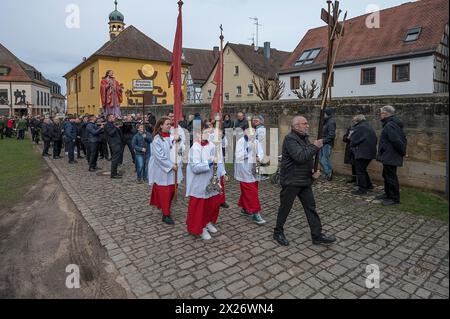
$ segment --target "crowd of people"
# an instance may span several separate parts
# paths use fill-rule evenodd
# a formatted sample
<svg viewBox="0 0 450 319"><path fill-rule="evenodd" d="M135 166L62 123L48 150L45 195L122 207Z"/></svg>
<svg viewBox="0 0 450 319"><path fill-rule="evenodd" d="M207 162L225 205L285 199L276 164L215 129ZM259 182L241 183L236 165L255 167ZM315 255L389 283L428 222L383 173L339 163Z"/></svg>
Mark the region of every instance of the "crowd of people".
<svg viewBox="0 0 450 319"><path fill-rule="evenodd" d="M111 179L122 179L120 168L123 163L125 148L129 150L135 169L137 183L148 183L152 188L149 203L161 211L162 221L169 225L176 224L170 206L178 191L178 186L184 181L183 159L187 157L186 176L186 192L189 202L186 225L188 233L210 241L211 234L218 233L217 222L221 208L229 208L226 198L226 182L230 180L225 163L225 158L230 136L224 133L228 129L233 129L232 138L236 137L236 146L233 150L234 178L240 185L240 196L237 204L241 209L241 215L259 225L265 224L259 197L259 184L264 174L266 135L263 116L255 116L250 119L240 111L235 121L226 113L218 124L218 119L204 119L198 114L189 115L176 125L173 111L158 119L151 113L145 117L133 116L117 117L111 114L105 117L92 115L80 117L69 116L65 119L36 117L19 119L11 126L10 119L0 118L0 130L2 138L5 131L9 137L11 127L15 127L19 130L18 138L23 138L25 129L29 128L33 142L39 143L41 137L44 144L42 156L51 156L48 149L53 148L53 159L58 160L64 147L70 165L77 164L77 160L86 158L88 172L96 172L101 169L97 166L98 159L104 159L111 162L110 175ZM313 244L332 244L336 239L333 235L323 235L321 221L317 211L312 187L314 180L321 178L329 182L334 178L331 160L336 134L336 123L333 117L334 109L326 109L322 138L312 142L309 138L309 122L304 116L297 116L292 119L291 132L284 138L280 174L280 204L273 236L274 240L281 245L290 245L284 233L284 226L297 196L304 209L310 228ZM366 195L373 187L367 168L375 158L383 164L384 193L376 196L387 206L400 203L400 197L397 168L403 164L407 143L401 120L395 116L395 109L391 106L385 106L379 111L383 127L379 141L375 132L362 113L355 116L344 137L347 146L345 162L352 165L352 183L356 184L355 195ZM317 156L324 171L315 170L314 162Z"/></svg>

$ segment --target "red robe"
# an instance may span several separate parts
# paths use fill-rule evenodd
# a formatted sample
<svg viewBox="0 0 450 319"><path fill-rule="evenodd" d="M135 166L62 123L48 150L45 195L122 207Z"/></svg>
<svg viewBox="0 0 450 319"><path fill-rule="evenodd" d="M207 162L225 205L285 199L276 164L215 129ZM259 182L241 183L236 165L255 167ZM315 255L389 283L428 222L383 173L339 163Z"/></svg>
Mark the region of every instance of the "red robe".
<svg viewBox="0 0 450 319"><path fill-rule="evenodd" d="M175 185L164 186L160 186L156 184L153 184L151 197L150 200L150 205L156 207L162 211L164 216L170 216L171 214L170 210L171 202L175 192Z"/></svg>
<svg viewBox="0 0 450 319"><path fill-rule="evenodd" d="M258 189L258 182L248 183L240 182L241 195L238 204L238 206L245 209L248 213L252 214L256 214L261 212L261 208L259 200Z"/></svg>
<svg viewBox="0 0 450 319"><path fill-rule="evenodd" d="M113 100L114 96L112 90L110 89L109 82L109 78L105 78L101 80L100 88L100 92L102 107L105 108L113 108L114 106ZM117 107L120 107L120 105L123 101L123 90L121 86L117 80L113 79L114 83L114 89L115 95L117 99L118 104Z"/></svg>

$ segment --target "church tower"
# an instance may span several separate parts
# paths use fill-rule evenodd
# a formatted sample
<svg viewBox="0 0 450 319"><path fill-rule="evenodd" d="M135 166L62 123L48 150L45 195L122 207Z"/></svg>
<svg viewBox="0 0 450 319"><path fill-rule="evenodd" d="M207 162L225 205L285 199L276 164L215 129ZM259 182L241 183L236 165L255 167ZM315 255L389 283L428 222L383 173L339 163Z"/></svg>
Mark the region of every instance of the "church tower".
<svg viewBox="0 0 450 319"><path fill-rule="evenodd" d="M115 38L116 36L120 34L120 32L124 30L125 26L124 19L124 15L120 12L117 9L118 2L115 0L115 9L109 16L109 28L110 38L111 40Z"/></svg>

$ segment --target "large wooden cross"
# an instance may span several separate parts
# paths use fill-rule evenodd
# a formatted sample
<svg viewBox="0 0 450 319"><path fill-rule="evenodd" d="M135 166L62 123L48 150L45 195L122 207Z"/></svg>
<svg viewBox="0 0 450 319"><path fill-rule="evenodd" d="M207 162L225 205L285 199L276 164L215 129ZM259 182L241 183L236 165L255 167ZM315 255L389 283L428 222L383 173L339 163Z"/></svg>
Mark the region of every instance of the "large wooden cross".
<svg viewBox="0 0 450 319"><path fill-rule="evenodd" d="M332 84L334 81L333 73L340 42L335 46L335 42L340 40L344 34L344 26L347 15L346 12L342 23L338 21L342 12L339 7L339 1L335 0L334 3L330 0L327 1L328 6L328 10L322 9L321 14L321 19L327 24L328 28L327 47L328 51L326 71L323 83L322 84L322 98L319 123L318 128L318 139L321 139L323 134L323 128L326 108L328 103L332 96L331 91ZM317 155L315 159L314 170L318 172L320 154Z"/></svg>

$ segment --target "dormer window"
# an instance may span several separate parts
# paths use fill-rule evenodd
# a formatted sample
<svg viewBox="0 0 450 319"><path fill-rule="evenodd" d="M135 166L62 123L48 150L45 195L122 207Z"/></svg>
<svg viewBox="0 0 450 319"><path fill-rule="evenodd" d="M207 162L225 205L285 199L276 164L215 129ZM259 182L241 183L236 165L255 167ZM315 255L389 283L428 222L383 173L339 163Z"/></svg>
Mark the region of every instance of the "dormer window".
<svg viewBox="0 0 450 319"><path fill-rule="evenodd" d="M0 66L0 76L5 76L9 75L11 69L8 67L4 66Z"/></svg>
<svg viewBox="0 0 450 319"><path fill-rule="evenodd" d="M298 66L310 64L314 63L315 60L321 51L321 48L317 48L313 49L305 50L301 55L295 64L295 66Z"/></svg>
<svg viewBox="0 0 450 319"><path fill-rule="evenodd" d="M418 40L419 37L421 33L421 27L417 27L415 28L409 29L407 32L407 34L404 41L407 42L412 42Z"/></svg>

